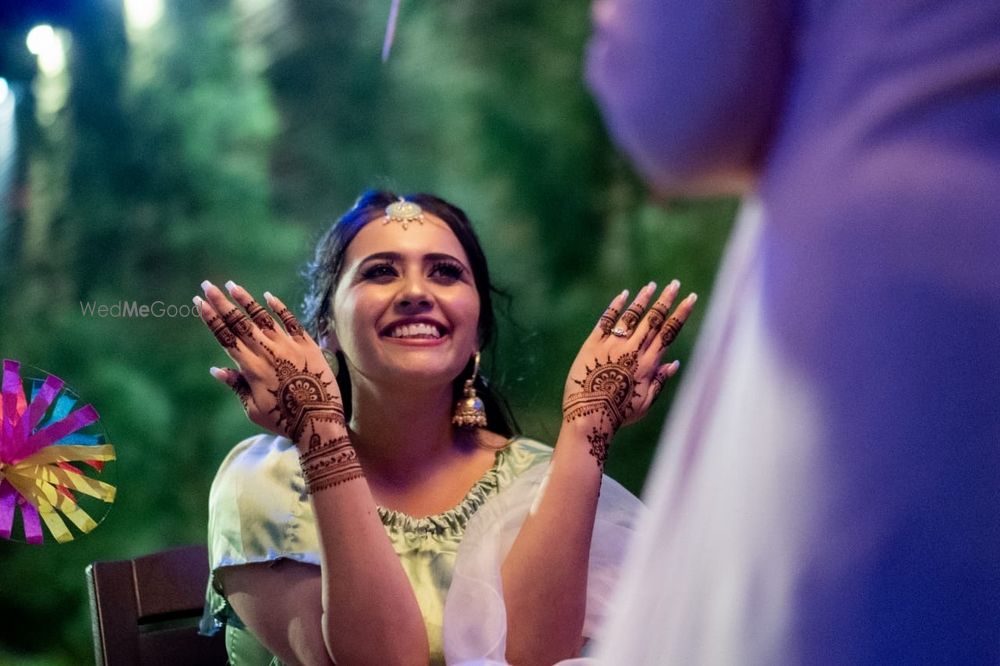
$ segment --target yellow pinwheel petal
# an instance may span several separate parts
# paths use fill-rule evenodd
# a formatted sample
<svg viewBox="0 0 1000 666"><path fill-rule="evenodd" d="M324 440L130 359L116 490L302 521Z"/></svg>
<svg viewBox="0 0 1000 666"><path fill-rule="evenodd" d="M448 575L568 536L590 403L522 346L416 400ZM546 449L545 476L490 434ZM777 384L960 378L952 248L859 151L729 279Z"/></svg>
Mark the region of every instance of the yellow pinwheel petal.
<svg viewBox="0 0 1000 666"><path fill-rule="evenodd" d="M55 465L26 465L20 463L9 470L8 474L14 474L30 480L39 479L51 484L64 486L102 500L109 503L114 501L116 493L116 488L109 484L63 468Z"/></svg>
<svg viewBox="0 0 1000 666"><path fill-rule="evenodd" d="M8 465L0 469L0 474L30 503L37 508L40 516L57 542L64 543L75 538L62 517L68 518L83 534L91 531L98 525L93 519L74 499L59 491L60 486L92 496L107 502L113 502L116 490L114 486L59 466L58 462L67 462L97 460L113 460L115 456L112 446L63 445L47 447L14 465Z"/></svg>
<svg viewBox="0 0 1000 666"><path fill-rule="evenodd" d="M53 445L45 447L21 461L17 464L40 465L62 462L85 461L89 460L102 461L115 460L115 454L112 444L96 445Z"/></svg>

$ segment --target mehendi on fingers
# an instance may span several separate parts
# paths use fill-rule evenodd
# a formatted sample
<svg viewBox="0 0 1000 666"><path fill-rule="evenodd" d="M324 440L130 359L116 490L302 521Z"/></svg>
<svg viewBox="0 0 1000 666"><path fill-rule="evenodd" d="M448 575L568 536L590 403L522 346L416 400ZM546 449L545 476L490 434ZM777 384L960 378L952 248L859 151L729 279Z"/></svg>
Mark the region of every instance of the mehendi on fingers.
<svg viewBox="0 0 1000 666"><path fill-rule="evenodd" d="M661 349L664 349L670 346L677 338L683 325L683 322L674 317L670 317L665 323L662 330L661 341Z"/></svg>
<svg viewBox="0 0 1000 666"><path fill-rule="evenodd" d="M289 361L282 359L276 363L276 373L279 384L276 390L269 391L277 398L277 404L270 412L278 412L277 425L285 424L284 428L289 437L294 441L298 441L306 426L316 421L337 423L342 426L346 425L343 410L339 400L329 394L326 390L333 382L323 382L321 373L310 373L306 364L301 370Z"/></svg>
<svg viewBox="0 0 1000 666"><path fill-rule="evenodd" d="M275 326L274 321L268 312L258 303L252 299L246 306L246 312L256 326L262 330L275 331Z"/></svg>
<svg viewBox="0 0 1000 666"><path fill-rule="evenodd" d="M355 450L351 444L348 436L344 435L323 441L319 435L314 433L310 436L308 449L299 457L307 492L313 494L320 491L363 476L363 472Z"/></svg>
<svg viewBox="0 0 1000 666"><path fill-rule="evenodd" d="M662 390L669 376L667 372L657 372L651 380L651 390L653 394L651 401L657 398Z"/></svg>
<svg viewBox="0 0 1000 666"><path fill-rule="evenodd" d="M288 335L296 337L304 337L304 330L299 323L296 318L287 307L283 307L276 313L281 320L284 327Z"/></svg>
<svg viewBox="0 0 1000 666"><path fill-rule="evenodd" d="M661 303L655 303L651 308L646 318L648 327L647 331L639 347L644 348L653 336L657 335L667 316L667 309Z"/></svg>
<svg viewBox="0 0 1000 666"><path fill-rule="evenodd" d="M598 327L602 332L602 337L609 337L619 317L619 310L613 307L608 307L599 319Z"/></svg>
<svg viewBox="0 0 1000 666"><path fill-rule="evenodd" d="M221 345L228 349L235 349L237 344L237 340L236 336L233 332L223 320L217 316L213 315L207 323L211 331Z"/></svg>
<svg viewBox="0 0 1000 666"><path fill-rule="evenodd" d="M238 308L235 307L223 314L223 319L226 324L235 334L238 338L247 339L252 339L254 336L253 332L254 328L250 320L244 312Z"/></svg>
<svg viewBox="0 0 1000 666"><path fill-rule="evenodd" d="M638 366L638 351L631 351L623 354L613 361L609 355L607 362L602 364L597 358L593 368L587 367L583 379L572 379L581 389L570 394L566 399L563 406L564 421L570 422L582 417L597 416L600 424L595 427L595 432L604 434L607 439L603 448L594 445L594 435L587 436L592 445L591 452L597 458L598 462L603 468L603 459L595 454L603 449L605 458L611 437L632 411L632 400L640 395L635 389L640 385L635 376Z"/></svg>
<svg viewBox="0 0 1000 666"><path fill-rule="evenodd" d="M626 332L626 336L631 335L637 327L642 317L644 307L636 303L632 303L621 316L621 322Z"/></svg>

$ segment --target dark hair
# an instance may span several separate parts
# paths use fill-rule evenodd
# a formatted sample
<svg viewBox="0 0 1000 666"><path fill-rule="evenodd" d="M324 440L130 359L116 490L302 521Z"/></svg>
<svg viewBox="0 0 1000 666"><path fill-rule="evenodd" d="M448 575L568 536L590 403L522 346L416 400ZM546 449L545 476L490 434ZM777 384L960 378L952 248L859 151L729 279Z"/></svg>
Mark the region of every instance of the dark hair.
<svg viewBox="0 0 1000 666"><path fill-rule="evenodd" d="M304 319L307 329L317 340L328 333L332 295L341 276L347 247L366 224L385 215L386 206L402 198L393 192L370 189L361 195L347 212L334 222L317 243L314 260L306 266L305 276L309 283L304 302ZM493 305L493 294L498 291L491 284L486 257L468 218L461 209L434 195L419 193L402 197L441 219L454 233L468 257L480 303L478 334L480 345L484 350L491 347L495 339L496 320ZM483 400L491 430L508 437L516 432L517 426L504 399L488 382L481 371L475 385L479 397ZM336 378L344 401L345 414L350 418L351 401L350 378L342 354L338 352L339 367ZM472 359L463 372L453 383L453 393L455 401L461 395L464 381L472 372Z"/></svg>

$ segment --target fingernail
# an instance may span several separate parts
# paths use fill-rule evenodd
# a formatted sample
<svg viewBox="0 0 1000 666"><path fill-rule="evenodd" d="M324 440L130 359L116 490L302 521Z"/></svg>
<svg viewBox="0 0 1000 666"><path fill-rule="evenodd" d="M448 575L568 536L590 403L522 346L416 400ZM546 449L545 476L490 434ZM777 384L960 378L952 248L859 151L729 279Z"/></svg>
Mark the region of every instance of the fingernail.
<svg viewBox="0 0 1000 666"><path fill-rule="evenodd" d="M200 312L203 301L199 296L195 295L192 299L193 302Z"/></svg>
<svg viewBox="0 0 1000 666"><path fill-rule="evenodd" d="M651 281L645 287L646 291L650 292L655 291L656 287L657 286L655 281Z"/></svg>
<svg viewBox="0 0 1000 666"><path fill-rule="evenodd" d="M692 292L688 297L689 304L693 305L696 301L697 301L698 297L696 293Z"/></svg>
<svg viewBox="0 0 1000 666"><path fill-rule="evenodd" d="M670 365L669 372L671 376L675 374L679 369L680 365L680 360L678 359L673 361Z"/></svg>
<svg viewBox="0 0 1000 666"><path fill-rule="evenodd" d="M680 285L680 284L679 280L675 279L673 280L672 280L668 287L670 290L675 292L679 289Z"/></svg>
<svg viewBox="0 0 1000 666"><path fill-rule="evenodd" d="M217 379L225 379L225 374L219 367L212 366L209 370L210 374Z"/></svg>
<svg viewBox="0 0 1000 666"><path fill-rule="evenodd" d="M227 280L224 285L227 290L228 291L232 292L237 286L232 280Z"/></svg>
<svg viewBox="0 0 1000 666"><path fill-rule="evenodd" d="M274 298L272 294L268 291L265 291L263 294L265 299L267 300L271 300Z"/></svg>
<svg viewBox="0 0 1000 666"><path fill-rule="evenodd" d="M212 286L213 286L211 282L208 280L204 280L200 285L203 290L203 291L207 292L208 289Z"/></svg>
<svg viewBox="0 0 1000 666"><path fill-rule="evenodd" d="M629 289L625 289L619 294L618 299L623 299L627 297L629 293Z"/></svg>

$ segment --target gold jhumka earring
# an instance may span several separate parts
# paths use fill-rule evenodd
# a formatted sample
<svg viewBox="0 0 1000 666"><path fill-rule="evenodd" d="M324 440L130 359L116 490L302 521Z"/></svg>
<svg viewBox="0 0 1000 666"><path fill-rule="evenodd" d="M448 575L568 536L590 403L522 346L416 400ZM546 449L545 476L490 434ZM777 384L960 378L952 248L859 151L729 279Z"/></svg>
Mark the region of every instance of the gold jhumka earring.
<svg viewBox="0 0 1000 666"><path fill-rule="evenodd" d="M487 424L485 408L483 401L476 394L474 383L478 375L480 364L480 354L477 350L474 355L474 365L472 376L464 382L463 398L456 403L452 421L454 425L463 428L484 428Z"/></svg>

